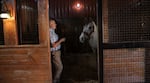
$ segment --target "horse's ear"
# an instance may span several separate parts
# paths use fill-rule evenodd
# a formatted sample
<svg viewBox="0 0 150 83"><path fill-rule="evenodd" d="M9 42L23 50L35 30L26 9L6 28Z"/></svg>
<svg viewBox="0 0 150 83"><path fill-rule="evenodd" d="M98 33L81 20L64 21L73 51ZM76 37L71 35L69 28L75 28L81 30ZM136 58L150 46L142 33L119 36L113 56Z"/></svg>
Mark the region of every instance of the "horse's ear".
<svg viewBox="0 0 150 83"><path fill-rule="evenodd" d="M88 23L88 18L85 17L83 23L84 21L84 24Z"/></svg>
<svg viewBox="0 0 150 83"><path fill-rule="evenodd" d="M91 17L85 17L84 19L84 23L87 24L93 21L93 18Z"/></svg>
<svg viewBox="0 0 150 83"><path fill-rule="evenodd" d="M89 17L89 22L92 22L93 21L92 17Z"/></svg>
<svg viewBox="0 0 150 83"><path fill-rule="evenodd" d="M89 24L94 26L94 21L91 21Z"/></svg>

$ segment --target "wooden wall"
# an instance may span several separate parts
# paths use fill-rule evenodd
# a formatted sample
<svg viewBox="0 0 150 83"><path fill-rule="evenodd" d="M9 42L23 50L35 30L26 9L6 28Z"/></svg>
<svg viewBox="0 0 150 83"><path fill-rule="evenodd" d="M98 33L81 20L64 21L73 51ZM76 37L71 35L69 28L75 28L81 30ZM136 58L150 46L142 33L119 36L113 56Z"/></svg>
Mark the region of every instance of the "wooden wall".
<svg viewBox="0 0 150 83"><path fill-rule="evenodd" d="M47 48L43 46L17 46L15 47L1 47L0 50L0 83L50 83L51 80L50 79L51 76L50 75L51 72L50 71L49 56L47 50Z"/></svg>
<svg viewBox="0 0 150 83"><path fill-rule="evenodd" d="M48 31L49 27L48 28L49 23L48 6L49 8L48 0L38 0L38 13L39 35L39 44L35 45L18 45L18 37L16 24L16 16L15 12L16 12L15 6L16 4L16 0L7 0L7 1L9 5L8 7L11 9L12 13L12 17L8 19L3 20L4 26L4 35L5 45L0 45L0 83L52 83L51 68L50 60L49 43L49 35Z"/></svg>

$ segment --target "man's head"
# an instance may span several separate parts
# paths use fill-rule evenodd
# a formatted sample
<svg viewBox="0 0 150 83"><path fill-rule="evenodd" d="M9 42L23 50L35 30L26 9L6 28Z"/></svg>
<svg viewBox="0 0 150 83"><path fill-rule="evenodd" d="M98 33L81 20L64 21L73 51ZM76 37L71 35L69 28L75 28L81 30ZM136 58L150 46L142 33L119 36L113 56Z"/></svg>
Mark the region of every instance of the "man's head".
<svg viewBox="0 0 150 83"><path fill-rule="evenodd" d="M56 25L57 25L55 21L56 20L50 20L49 23L50 28L52 29L56 29Z"/></svg>

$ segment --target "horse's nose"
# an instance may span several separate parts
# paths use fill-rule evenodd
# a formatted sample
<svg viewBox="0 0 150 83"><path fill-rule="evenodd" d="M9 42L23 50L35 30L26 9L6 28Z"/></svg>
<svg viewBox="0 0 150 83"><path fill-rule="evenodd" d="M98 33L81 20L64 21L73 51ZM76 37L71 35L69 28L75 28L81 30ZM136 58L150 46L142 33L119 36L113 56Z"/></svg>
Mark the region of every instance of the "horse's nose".
<svg viewBox="0 0 150 83"><path fill-rule="evenodd" d="M84 41L84 37L80 37L79 39L82 44Z"/></svg>

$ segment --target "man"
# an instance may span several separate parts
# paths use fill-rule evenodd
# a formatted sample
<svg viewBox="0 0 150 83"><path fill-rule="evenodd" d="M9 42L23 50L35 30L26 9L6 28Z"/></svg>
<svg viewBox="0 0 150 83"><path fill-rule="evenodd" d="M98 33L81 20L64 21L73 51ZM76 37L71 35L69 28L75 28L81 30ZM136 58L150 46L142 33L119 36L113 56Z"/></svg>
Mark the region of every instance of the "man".
<svg viewBox="0 0 150 83"><path fill-rule="evenodd" d="M55 72L52 74L54 75L53 78L53 83L59 83L61 74L63 69L63 65L61 59L61 50L60 52L61 47L61 43L64 42L65 42L65 38L63 38L59 39L58 35L55 33L56 25L56 24L55 20L51 20L49 21L50 33L50 41L51 45L50 43L51 47L51 52L52 58L52 62L54 66L55 71L54 69Z"/></svg>

